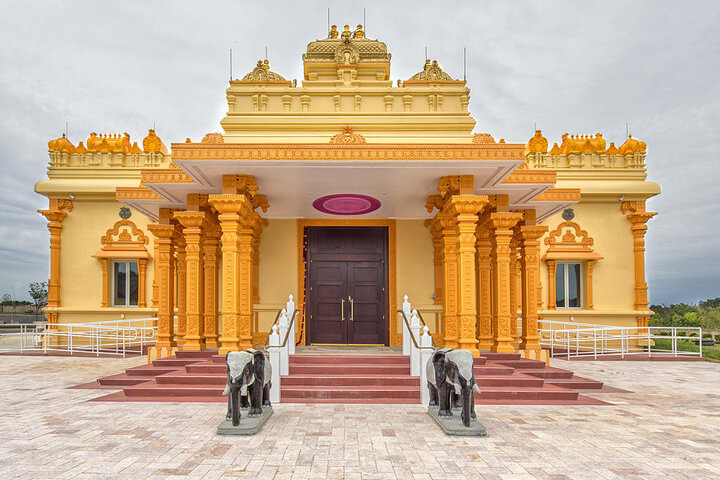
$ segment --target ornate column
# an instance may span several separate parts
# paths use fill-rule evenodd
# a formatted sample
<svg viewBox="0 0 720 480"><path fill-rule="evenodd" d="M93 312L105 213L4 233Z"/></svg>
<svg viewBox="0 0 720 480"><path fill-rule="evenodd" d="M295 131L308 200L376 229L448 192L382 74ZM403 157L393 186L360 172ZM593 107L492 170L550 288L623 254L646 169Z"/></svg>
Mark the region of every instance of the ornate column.
<svg viewBox="0 0 720 480"><path fill-rule="evenodd" d="M140 287L138 289L138 308L144 308L147 306L146 301L146 290L145 286L146 280L147 265L148 259L138 259L138 279ZM103 291L107 291L106 289Z"/></svg>
<svg viewBox="0 0 720 480"><path fill-rule="evenodd" d="M186 333L186 295L187 287L186 278L187 274L186 255L186 242L183 233L183 227L176 224L176 236L175 240L176 250L176 280L177 284L176 293L177 319L177 331L176 333L178 346L184 343L184 337Z"/></svg>
<svg viewBox="0 0 720 480"><path fill-rule="evenodd" d="M207 348L219 348L218 335L218 304L217 300L218 296L217 286L218 280L218 271L217 267L218 257L219 238L221 234L220 225L214 224L204 230L205 235L203 243L204 267L204 277L205 295L204 330Z"/></svg>
<svg viewBox="0 0 720 480"><path fill-rule="evenodd" d="M457 247L457 237L454 218L439 214L443 245L443 323L444 347L451 348L458 348L458 270Z"/></svg>
<svg viewBox="0 0 720 480"><path fill-rule="evenodd" d="M173 239L177 237L174 225L153 223L148 225L148 229L153 233L157 253L156 258L158 275L157 279L158 301L158 329L157 340L149 355L149 360L166 357L172 355L176 343L174 335L174 289L175 269L174 248Z"/></svg>
<svg viewBox="0 0 720 480"><path fill-rule="evenodd" d="M222 267L222 334L219 355L249 347L250 339L245 331L252 324L251 319L252 312L251 293L247 288L251 279L251 260L250 256L252 237L252 229L245 224L252 210L249 200L243 194L210 195L209 200L214 209L218 211L221 230Z"/></svg>
<svg viewBox="0 0 720 480"><path fill-rule="evenodd" d="M480 355L477 346L477 297L475 269L475 249L476 239L475 232L477 228L478 214L489 201L485 195L453 195L446 205L448 214L453 216L455 220L456 246L457 250L458 306L458 343L460 348L471 351L475 357Z"/></svg>
<svg viewBox="0 0 720 480"><path fill-rule="evenodd" d="M557 264L555 260L548 259L546 262L548 274L548 310L556 310L556 274Z"/></svg>
<svg viewBox="0 0 720 480"><path fill-rule="evenodd" d="M72 201L67 199L59 199L51 198L49 201L49 208L46 210L38 210L48 221L47 227L50 234L50 276L48 282L48 292L46 314L50 326L57 324L59 315L57 308L61 306L60 286L61 246L61 237L63 226L62 222L73 208Z"/></svg>
<svg viewBox="0 0 720 480"><path fill-rule="evenodd" d="M152 291L152 295L151 306L156 309L158 305L158 298L159 294L158 289L157 279L159 275L157 262L158 252L157 245L153 242L153 272Z"/></svg>
<svg viewBox="0 0 720 480"><path fill-rule="evenodd" d="M635 292L635 309L639 311L645 312L649 311L645 270L645 236L647 229L646 223L658 213L656 212L646 212L645 200L639 201L630 201L622 202L621 207L622 213L626 215L631 224L631 231L633 236L634 252ZM650 316L646 313L637 316L637 327L646 327Z"/></svg>
<svg viewBox="0 0 720 480"><path fill-rule="evenodd" d="M186 293L185 297L186 303L185 313L186 317L185 334L182 350L205 350L204 335L204 273L202 248L203 224L207 223L207 214L203 211L180 211L174 213L173 217L184 226L185 252L185 261L186 273L185 277Z"/></svg>
<svg viewBox="0 0 720 480"><path fill-rule="evenodd" d="M522 311L522 337L520 343L520 350L541 350L539 342L537 296L538 298L538 286L540 282L539 259L540 249L540 239L549 229L545 226L523 226L519 228L520 242L520 259Z"/></svg>
<svg viewBox="0 0 720 480"><path fill-rule="evenodd" d="M437 222L430 222L433 247L434 279L434 291L435 295L434 302L435 305L443 305L443 270L443 250L442 227L437 224Z"/></svg>
<svg viewBox="0 0 720 480"><path fill-rule="evenodd" d="M519 347L519 332L517 322L518 313L520 302L520 265L518 256L519 250L519 241L516 231L510 243L510 297L511 325L511 335L513 339L513 347Z"/></svg>
<svg viewBox="0 0 720 480"><path fill-rule="evenodd" d="M493 270L493 281L492 285L493 297L493 344L490 351L500 353L514 353L511 323L512 315L510 303L510 244L513 234L512 228L524 217L521 213L507 212L490 213L491 239L492 244L491 259Z"/></svg>
<svg viewBox="0 0 720 480"><path fill-rule="evenodd" d="M486 222L488 217L485 217L479 221L476 233L476 259L477 291L478 305L477 312L478 350L490 350L493 342L492 323L492 279L491 256L492 246L490 238L490 231Z"/></svg>

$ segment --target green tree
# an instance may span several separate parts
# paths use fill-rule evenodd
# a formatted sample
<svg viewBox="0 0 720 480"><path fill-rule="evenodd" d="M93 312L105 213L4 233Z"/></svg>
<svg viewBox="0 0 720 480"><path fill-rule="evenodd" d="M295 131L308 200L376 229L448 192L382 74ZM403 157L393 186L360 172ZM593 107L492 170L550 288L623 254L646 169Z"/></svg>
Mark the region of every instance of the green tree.
<svg viewBox="0 0 720 480"><path fill-rule="evenodd" d="M1 305L5 306L9 306L13 304L12 298L10 294L7 293L2 296L2 300L0 303Z"/></svg>
<svg viewBox="0 0 720 480"><path fill-rule="evenodd" d="M33 300L35 308L36 322L39 310L47 305L47 298L48 294L46 282L35 282L29 284L29 289L28 293Z"/></svg>
<svg viewBox="0 0 720 480"><path fill-rule="evenodd" d="M716 309L720 308L720 297L719 297L712 299L708 299L704 301L699 302L698 306L701 308L708 308L706 309L712 308Z"/></svg>

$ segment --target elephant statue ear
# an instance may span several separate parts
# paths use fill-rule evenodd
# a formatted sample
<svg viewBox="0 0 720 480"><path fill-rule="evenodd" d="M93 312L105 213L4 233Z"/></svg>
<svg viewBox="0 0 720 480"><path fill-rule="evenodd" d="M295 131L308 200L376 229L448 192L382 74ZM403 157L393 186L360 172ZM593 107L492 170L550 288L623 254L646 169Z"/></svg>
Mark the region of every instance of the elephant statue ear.
<svg viewBox="0 0 720 480"><path fill-rule="evenodd" d="M247 382L243 382L243 383L240 390L240 395L245 397L248 393L248 385L254 383L254 374L251 374L251 375Z"/></svg>

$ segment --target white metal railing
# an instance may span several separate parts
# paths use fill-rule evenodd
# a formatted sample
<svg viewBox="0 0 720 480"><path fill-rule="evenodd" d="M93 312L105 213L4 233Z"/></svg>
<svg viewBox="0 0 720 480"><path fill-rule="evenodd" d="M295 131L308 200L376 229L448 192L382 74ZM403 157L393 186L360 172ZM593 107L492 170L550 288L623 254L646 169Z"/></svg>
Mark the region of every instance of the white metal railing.
<svg viewBox="0 0 720 480"><path fill-rule="evenodd" d="M0 333L0 352L16 352L20 354L33 351L46 353L63 352L72 355L78 353L101 355L115 355L124 357L128 354L142 354L144 346L155 343L157 331L156 318L144 318L142 319L124 319L108 321L83 323L18 325L17 331L5 333Z"/></svg>
<svg viewBox="0 0 720 480"><path fill-rule="evenodd" d="M549 350L551 357L591 357L596 358L610 355L623 357L632 355L663 356L702 356L702 327L626 327L541 320L539 332L541 338L540 342L543 347ZM699 339L697 351L683 350L679 341Z"/></svg>
<svg viewBox="0 0 720 480"><path fill-rule="evenodd" d="M426 405L429 403L429 392L427 388L427 379L426 366L434 349L433 340L428 327L417 310L413 308L406 294L401 308L398 313L402 321L403 343L403 355L410 355L411 376L420 376L421 404Z"/></svg>

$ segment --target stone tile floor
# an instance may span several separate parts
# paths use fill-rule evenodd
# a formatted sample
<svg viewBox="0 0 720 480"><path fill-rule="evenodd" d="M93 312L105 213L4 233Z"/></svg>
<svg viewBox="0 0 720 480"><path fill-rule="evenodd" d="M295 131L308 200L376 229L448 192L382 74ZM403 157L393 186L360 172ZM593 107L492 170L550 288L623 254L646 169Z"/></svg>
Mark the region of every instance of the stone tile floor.
<svg viewBox="0 0 720 480"><path fill-rule="evenodd" d="M214 433L225 412L223 404L123 403L86 402L99 391L65 388L142 363L140 359L2 357L0 361L0 480L13 479L248 479L411 479L415 480L494 479L716 479L720 478L720 363L576 362L553 361L553 365L574 370L579 375L603 381L612 386L629 389L635 393L603 393L595 395L616 405L612 406L484 406L477 409L479 420L488 428L488 438L446 437L420 406L279 405L261 433L253 437L220 437Z"/></svg>

